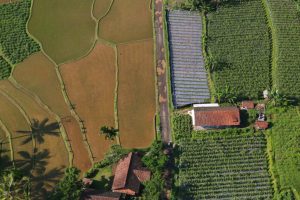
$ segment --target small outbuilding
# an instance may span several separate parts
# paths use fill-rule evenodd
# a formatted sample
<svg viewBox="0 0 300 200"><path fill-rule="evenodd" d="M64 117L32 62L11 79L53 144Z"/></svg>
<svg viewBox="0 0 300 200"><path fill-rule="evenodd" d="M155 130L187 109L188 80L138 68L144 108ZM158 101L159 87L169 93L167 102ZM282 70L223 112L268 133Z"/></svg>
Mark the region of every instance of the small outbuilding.
<svg viewBox="0 0 300 200"><path fill-rule="evenodd" d="M107 192L103 192L105 193L92 189L86 189L83 193L81 200L120 200L121 196L121 193Z"/></svg>
<svg viewBox="0 0 300 200"><path fill-rule="evenodd" d="M241 108L243 110L254 109L255 108L254 103L253 101L242 101Z"/></svg>
<svg viewBox="0 0 300 200"><path fill-rule="evenodd" d="M258 130L265 130L269 127L269 123L266 121L256 121L255 124L255 129Z"/></svg>
<svg viewBox="0 0 300 200"><path fill-rule="evenodd" d="M112 189L113 192L121 193L129 195L135 195L139 193L141 183L150 180L151 172L147 169L142 167L142 163L141 158L138 154L139 153L133 153L131 152L126 156L119 161L116 168L115 175L113 182Z"/></svg>

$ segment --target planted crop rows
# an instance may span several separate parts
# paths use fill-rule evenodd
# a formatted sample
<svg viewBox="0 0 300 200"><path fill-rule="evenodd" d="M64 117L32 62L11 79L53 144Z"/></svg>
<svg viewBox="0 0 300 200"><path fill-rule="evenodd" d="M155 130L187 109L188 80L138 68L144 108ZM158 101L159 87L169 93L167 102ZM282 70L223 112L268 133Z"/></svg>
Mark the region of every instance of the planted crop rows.
<svg viewBox="0 0 300 200"><path fill-rule="evenodd" d="M178 107L194 103L200 103L210 98L210 96L207 81L207 77L202 54L202 46L201 42L202 24L200 15L197 12L193 13L185 11L170 11L168 15L168 21L170 44L170 49L172 73L172 85L174 105Z"/></svg>
<svg viewBox="0 0 300 200"><path fill-rule="evenodd" d="M2 57L0 55L0 80L5 79L9 77L11 72L11 67L9 63Z"/></svg>
<svg viewBox="0 0 300 200"><path fill-rule="evenodd" d="M247 133L237 134L218 134L210 133L196 140L182 140L180 149L181 153L179 165L179 183L182 191L187 191L184 195L186 199L272 199L272 189L270 177L268 171L268 164L265 156L266 142L264 135L260 134L256 135Z"/></svg>
<svg viewBox="0 0 300 200"><path fill-rule="evenodd" d="M268 0L267 5L271 11L270 13L273 26L274 30L274 34L273 39L275 44L274 48L276 53L274 56L276 57L275 76L276 74L275 82L278 89L287 95L300 97L300 83L299 79L300 71L300 56L299 58L300 50L300 23L299 12L295 3L291 0Z"/></svg>
<svg viewBox="0 0 300 200"><path fill-rule="evenodd" d="M0 5L0 28L1 32L0 37L0 48L5 57L9 59L11 63L15 64L21 62L30 55L35 52L39 51L39 45L32 39L27 35L26 30L26 24L29 16L31 1L29 0L23 0L12 3Z"/></svg>
<svg viewBox="0 0 300 200"><path fill-rule="evenodd" d="M252 0L250 1L239 1L233 6L223 6L219 8L217 12L213 12L208 15L207 40L208 52L212 58L214 63L214 69L212 69L212 77L217 91L222 91L229 86L237 97L248 97L257 98L262 95L262 91L270 87L271 79L270 71L271 65L270 59L271 55L269 32L267 24L266 16L261 0Z"/></svg>

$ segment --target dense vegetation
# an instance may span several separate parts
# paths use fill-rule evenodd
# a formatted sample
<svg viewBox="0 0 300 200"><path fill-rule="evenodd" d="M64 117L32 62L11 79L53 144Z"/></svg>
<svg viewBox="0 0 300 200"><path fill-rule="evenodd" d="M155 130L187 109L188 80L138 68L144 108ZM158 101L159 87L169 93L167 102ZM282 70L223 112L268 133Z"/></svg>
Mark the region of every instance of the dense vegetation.
<svg viewBox="0 0 300 200"><path fill-rule="evenodd" d="M2 57L0 55L0 80L5 79L10 76L11 71L11 67L9 63Z"/></svg>
<svg viewBox="0 0 300 200"><path fill-rule="evenodd" d="M266 2L268 7L269 7L273 31L274 49L275 54L273 54L275 63L274 69L275 71L274 76L275 83L278 89L285 94L293 97L295 96L299 98L300 96L300 83L299 79L300 71L300 56L299 58L300 50L300 21L299 8L293 0L270 0ZM300 3L298 0L298 4Z"/></svg>
<svg viewBox="0 0 300 200"><path fill-rule="evenodd" d="M214 133L204 134L196 140L183 140L180 147L181 155L178 165L179 169L179 186L181 191L186 191L179 196L183 196L187 199L239 199L247 197L247 199L272 199L273 192L270 177L268 171L268 165L266 157L266 142L264 134L260 133L255 134L250 132L242 133Z"/></svg>
<svg viewBox="0 0 300 200"><path fill-rule="evenodd" d="M278 183L278 191L282 191L284 189L295 189L300 194L300 134L300 111L299 107L291 107L289 108L278 108L269 110L269 114L272 116L272 120L273 126L269 133L269 137L272 149L271 150L271 155L274 165L273 169ZM293 195L292 192L285 192L279 196L289 196Z"/></svg>
<svg viewBox="0 0 300 200"><path fill-rule="evenodd" d="M206 35L208 58L208 62L217 94L229 88L236 97L244 97L257 98L262 96L262 91L270 87L271 79L270 70L271 66L270 61L271 53L269 33L265 12L261 0L244 0L240 1L235 1L235 5L230 5L226 4L219 7L217 11L207 14L207 37Z"/></svg>
<svg viewBox="0 0 300 200"><path fill-rule="evenodd" d="M178 113L174 113L172 117L172 128L173 134L175 138L176 141L178 141L182 138L190 138L193 128L192 124L192 120L191 116L187 115L180 114Z"/></svg>
<svg viewBox="0 0 300 200"><path fill-rule="evenodd" d="M30 12L31 0L21 0L13 3L0 5L0 28L1 32L0 37L0 48L6 58L10 60L11 63L15 64L20 62L33 53L39 51L39 45L32 39L28 35L26 31L26 25Z"/></svg>

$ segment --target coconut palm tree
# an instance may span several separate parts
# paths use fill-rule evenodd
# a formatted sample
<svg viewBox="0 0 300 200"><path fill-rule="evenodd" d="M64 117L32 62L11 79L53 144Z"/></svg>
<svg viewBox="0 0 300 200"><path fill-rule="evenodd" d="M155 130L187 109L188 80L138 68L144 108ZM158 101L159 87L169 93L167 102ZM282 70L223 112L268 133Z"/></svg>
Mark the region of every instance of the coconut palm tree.
<svg viewBox="0 0 300 200"><path fill-rule="evenodd" d="M287 100L286 96L281 93L280 93L278 89L272 89L269 95L269 102L267 102L273 106L286 106L288 104L288 100Z"/></svg>
<svg viewBox="0 0 300 200"><path fill-rule="evenodd" d="M105 139L114 140L114 139L118 134L118 132L119 130L112 127L104 126L100 128L100 134L104 135L105 137Z"/></svg>

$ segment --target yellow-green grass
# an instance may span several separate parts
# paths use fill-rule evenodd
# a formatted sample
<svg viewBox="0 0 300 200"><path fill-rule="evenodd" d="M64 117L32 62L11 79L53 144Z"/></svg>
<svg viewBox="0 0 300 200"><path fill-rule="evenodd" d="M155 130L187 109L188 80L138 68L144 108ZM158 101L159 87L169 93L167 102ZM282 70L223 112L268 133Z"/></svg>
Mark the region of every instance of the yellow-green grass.
<svg viewBox="0 0 300 200"><path fill-rule="evenodd" d="M114 1L112 0L95 0L94 6L93 9L93 14L98 20L104 16L105 16L105 15L108 11L112 2Z"/></svg>
<svg viewBox="0 0 300 200"><path fill-rule="evenodd" d="M104 136L100 135L99 132L101 126L114 126L114 92L116 83L115 80L115 52L113 48L102 44L97 44L91 53L86 57L76 62L70 63L60 66L60 70L68 93L71 100L75 105L75 109L84 122L87 132L87 138L92 150L95 161L100 161L109 148L112 142L105 140Z"/></svg>
<svg viewBox="0 0 300 200"><path fill-rule="evenodd" d="M71 147L74 153L74 165L78 167L83 170L87 169L91 164L88 158L89 158L88 152L84 144L79 125L76 121L72 116L68 107L62 94L61 86L56 73L54 64L49 61L46 56L41 53L36 53L16 66L13 75L17 82L41 98L42 101L54 112L62 119L68 118L63 122L63 126L64 125L70 141Z"/></svg>
<svg viewBox="0 0 300 200"><path fill-rule="evenodd" d="M139 40L149 38L151 38L153 33L152 26L152 19L150 7L150 0L115 0L110 11L107 16L100 21L99 30L99 37L109 41L117 43L121 43L134 40Z"/></svg>
<svg viewBox="0 0 300 200"><path fill-rule="evenodd" d="M154 66L153 59L153 40L149 38L149 40L118 45L119 82L118 107L119 123L121 142L122 146L129 148L141 148L149 146L154 138L154 121L156 108L155 93Z"/></svg>
<svg viewBox="0 0 300 200"><path fill-rule="evenodd" d="M80 57L87 53L93 45L95 38L95 30L96 22L92 19L91 12L93 1L94 0L34 0L32 10L31 17L29 21L28 28L30 33L41 42L44 50L56 63L60 63Z"/></svg>
<svg viewBox="0 0 300 200"><path fill-rule="evenodd" d="M23 141L28 138L28 133L21 133L18 131L26 131L24 132L30 131L30 125L29 125L24 117L18 109L18 108L13 105L6 97L0 94L0 119L2 122L6 127L10 133L11 134L13 150L14 159L17 164L18 167L22 166L18 164L25 160L24 159L24 158L17 153L21 151L25 151L27 152L31 155L33 151L33 145L31 141L23 145ZM25 164L28 166L32 166L30 162L29 162Z"/></svg>
<svg viewBox="0 0 300 200"><path fill-rule="evenodd" d="M35 119L41 122L46 119L50 120L46 124L46 126L56 122L55 117L50 114L44 109L35 101L30 97L15 87L8 81L2 81L0 85L0 91L3 91L12 98L14 99L14 101L20 105L30 119L31 120ZM44 160L48 162L44 166L46 169L45 173L47 173L54 168L67 167L69 163L68 162L68 153L66 150L63 139L58 128L54 130L50 130L53 131L58 132L59 134L56 136L51 136L46 133L44 137L44 142L40 144L37 142L37 151L39 152L45 149L45 150L49 151L49 158ZM54 174L54 179L58 180L62 177ZM51 186L55 183L50 183Z"/></svg>

